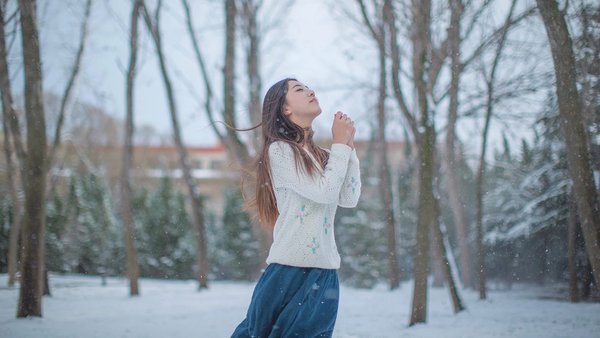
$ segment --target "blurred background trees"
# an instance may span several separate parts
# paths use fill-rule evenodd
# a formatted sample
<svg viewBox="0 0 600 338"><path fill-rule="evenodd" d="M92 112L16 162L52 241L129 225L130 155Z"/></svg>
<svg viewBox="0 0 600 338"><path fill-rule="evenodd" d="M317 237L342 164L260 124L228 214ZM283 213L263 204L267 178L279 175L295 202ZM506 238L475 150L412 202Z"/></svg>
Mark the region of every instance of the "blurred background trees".
<svg viewBox="0 0 600 338"><path fill-rule="evenodd" d="M327 73L344 81L312 85L320 96L356 104L357 126L364 131L356 144L361 163L363 190L358 207L338 210L335 221L338 247L342 257L340 279L352 287L371 288L383 283L392 289L412 280L416 283L412 323L426 321L426 296L428 287L447 286L456 300L463 289L479 290L483 299L487 288L507 288L518 282L569 284L559 296L575 301L599 298L589 246L598 246L598 236L585 237L581 224L586 218L588 234L600 234L597 205L575 189L568 159L585 153L593 178L584 188L597 194L600 165L600 6L592 1L558 2L572 42L575 83L581 108L581 134L586 133L586 146L573 150L567 143L548 35L537 5L532 1L439 1L367 0L326 3L346 39L334 48L347 49L345 65ZM69 10L81 12L79 29L73 29L73 61L63 75L64 86L49 82L40 91L47 128L35 134L55 141L48 145L52 160L37 159L33 166L47 167L49 187L41 190L44 209L36 235L44 240L35 244L25 228L27 193L24 160L32 160L27 122L32 110L23 77L26 70L53 60L42 48L41 61L23 58L21 9L17 1L0 0L2 27L0 55L4 151L0 161L0 271L24 282L27 277L15 267L31 266L20 247L33 244L50 273L79 273L108 276L128 274L124 225L130 223L140 276L158 278L195 278L201 283L213 280L254 280L260 273L271 238L243 206L243 196L251 191L251 177L246 176L244 190L239 182L260 142L257 133L231 133L216 120L237 128L258 123L263 87L278 62L274 49L286 50L280 39L292 7L300 5L291 1L164 2L132 1L122 25L125 49L119 57L131 62L128 69L119 62L120 86L130 89L130 105L89 99L98 94L93 84L85 81L85 70L101 64L82 48L104 38L97 22L85 33L86 12L92 20L102 5L81 2L69 3ZM186 116L191 112L209 121L216 145L197 146L136 120L148 113L135 94L150 82L170 84L155 94L164 98L165 106L158 108L172 122L173 135L190 123ZM187 51L194 72L188 79L174 59L179 50ZM42 43L51 33L49 24L38 25ZM580 202L590 202L591 218L580 213ZM205 26L203 19L219 16L219 27ZM124 198L130 201L131 220L123 216ZM174 38L173 25L184 35L185 44ZM317 143L329 147L326 134ZM42 9L59 4L41 1ZM37 271L32 284L43 283ZM218 52L210 43L221 40ZM46 14L37 4L37 17ZM129 194L123 194L124 183L130 187Z"/></svg>

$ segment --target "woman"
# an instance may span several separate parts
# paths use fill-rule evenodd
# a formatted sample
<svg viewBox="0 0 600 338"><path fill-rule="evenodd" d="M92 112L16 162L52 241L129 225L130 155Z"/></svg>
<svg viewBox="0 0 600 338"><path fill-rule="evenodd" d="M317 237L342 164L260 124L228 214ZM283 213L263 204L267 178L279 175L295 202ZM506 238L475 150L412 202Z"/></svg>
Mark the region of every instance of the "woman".
<svg viewBox="0 0 600 338"><path fill-rule="evenodd" d="M332 131L333 143L329 152L313 144L312 122L322 112L315 93L297 80L288 78L278 82L269 89L264 100L262 117L263 145L256 162L257 183L255 196L251 204L256 210L261 222L273 229L273 242L266 261L268 265L256 285L246 317L233 333L233 337L331 337L335 323L338 306L339 287L337 271L340 265L340 257L335 243L333 222L337 207L356 207L360 193L361 185L358 160L354 147L355 130L353 121L345 114L339 112L334 115Z"/></svg>

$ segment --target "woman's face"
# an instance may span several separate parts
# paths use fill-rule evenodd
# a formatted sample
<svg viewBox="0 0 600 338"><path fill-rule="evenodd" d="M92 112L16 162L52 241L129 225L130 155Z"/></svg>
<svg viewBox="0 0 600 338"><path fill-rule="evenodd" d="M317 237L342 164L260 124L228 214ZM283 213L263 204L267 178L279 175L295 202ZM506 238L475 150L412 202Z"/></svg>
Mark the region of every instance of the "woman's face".
<svg viewBox="0 0 600 338"><path fill-rule="evenodd" d="M295 80L290 80L288 83L288 89L286 97L286 102L284 106L284 114L293 122L303 128L310 127L313 121L321 112L318 99L316 97L314 91L308 88L307 86L300 82Z"/></svg>

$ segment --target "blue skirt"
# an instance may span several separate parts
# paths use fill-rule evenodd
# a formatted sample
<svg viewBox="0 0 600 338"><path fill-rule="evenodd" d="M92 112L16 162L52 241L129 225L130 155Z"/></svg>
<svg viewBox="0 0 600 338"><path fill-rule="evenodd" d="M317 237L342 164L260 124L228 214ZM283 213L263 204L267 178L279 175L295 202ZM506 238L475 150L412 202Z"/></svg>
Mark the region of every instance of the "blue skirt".
<svg viewBox="0 0 600 338"><path fill-rule="evenodd" d="M271 263L265 270L261 276L254 290L246 318L237 327L232 337L252 337L256 338L289 337L331 337L332 335L337 315L339 295L339 283L336 269L304 268Z"/></svg>

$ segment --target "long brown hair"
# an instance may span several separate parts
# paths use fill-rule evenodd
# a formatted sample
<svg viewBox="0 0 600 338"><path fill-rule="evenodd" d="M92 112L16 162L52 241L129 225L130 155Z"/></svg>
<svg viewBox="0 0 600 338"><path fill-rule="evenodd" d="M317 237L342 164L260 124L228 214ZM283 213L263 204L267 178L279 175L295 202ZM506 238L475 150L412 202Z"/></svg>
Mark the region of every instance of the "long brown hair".
<svg viewBox="0 0 600 338"><path fill-rule="evenodd" d="M255 195L248 201L247 208L256 211L260 222L264 226L272 230L279 214L272 182L268 152L270 146L273 142L282 141L290 145L294 152L296 170L302 170L310 175L315 174L319 170L314 162L302 148L303 143L323 169L330 155L324 150L313 143L313 133L311 129L305 141L305 130L293 122L283 114L283 110L288 90L288 81L298 81L292 78L286 78L275 83L267 92L264 99L262 110L262 129L263 139L262 146L258 153L253 165L253 172L256 176L255 187Z"/></svg>

